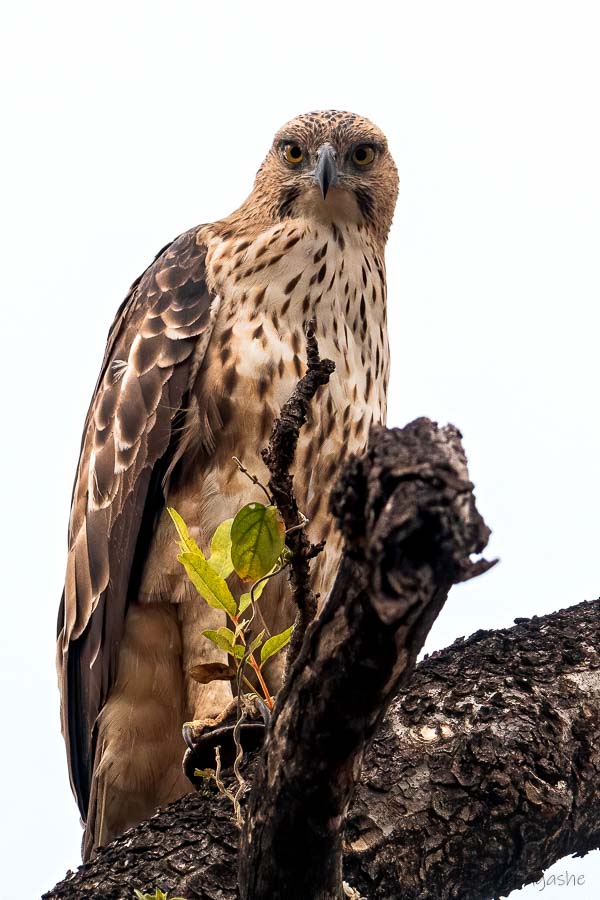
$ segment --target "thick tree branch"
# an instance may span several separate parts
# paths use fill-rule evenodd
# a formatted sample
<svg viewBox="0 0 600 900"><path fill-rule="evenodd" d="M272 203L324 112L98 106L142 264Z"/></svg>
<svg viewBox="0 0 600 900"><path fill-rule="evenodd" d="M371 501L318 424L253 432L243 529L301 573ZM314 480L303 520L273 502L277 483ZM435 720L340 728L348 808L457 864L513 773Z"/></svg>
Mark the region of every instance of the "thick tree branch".
<svg viewBox="0 0 600 900"><path fill-rule="evenodd" d="M407 683L418 653L451 585L489 566L471 564L469 556L484 548L489 532L476 510L458 432L450 426L441 429L423 418L400 430L372 429L367 456L350 464L334 494L332 506L346 540L341 567L330 597L319 618L309 627L301 653L280 693L252 792L240 854L240 895L245 900L286 898L342 898L342 838L344 821L366 745L398 687Z"/></svg>
<svg viewBox="0 0 600 900"><path fill-rule="evenodd" d="M493 632L480 632L419 663L407 691L394 700L365 756L362 772L350 809L344 841L344 877L371 900L402 898L488 900L539 878L542 871L565 854L583 854L600 846L600 601L591 602ZM231 804L212 788L205 788L171 805L124 835L44 896L50 900L131 900L134 888L153 890L157 886L187 900L237 900L238 831L231 819Z"/></svg>
<svg viewBox="0 0 600 900"><path fill-rule="evenodd" d="M369 899L399 897L408 900L483 900L498 897L539 878L546 868L567 854L584 854L600 846L600 600L539 618L520 619L514 628L474 634L420 664L407 692L395 703L366 758L346 832L345 874Z"/></svg>

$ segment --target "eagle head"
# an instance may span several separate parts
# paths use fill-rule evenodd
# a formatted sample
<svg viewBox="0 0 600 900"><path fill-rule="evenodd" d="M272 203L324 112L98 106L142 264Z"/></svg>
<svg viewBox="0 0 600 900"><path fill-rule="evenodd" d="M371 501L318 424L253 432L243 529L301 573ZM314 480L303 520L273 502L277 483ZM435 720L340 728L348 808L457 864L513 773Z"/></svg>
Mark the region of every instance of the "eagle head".
<svg viewBox="0 0 600 900"><path fill-rule="evenodd" d="M320 111L300 115L287 123L276 134L271 148L257 174L252 199L262 208L268 208L271 217L276 220L300 217L308 217L332 221L348 221L363 225L384 242L391 225L398 192L398 173L383 132L367 119L353 113L337 111Z"/></svg>

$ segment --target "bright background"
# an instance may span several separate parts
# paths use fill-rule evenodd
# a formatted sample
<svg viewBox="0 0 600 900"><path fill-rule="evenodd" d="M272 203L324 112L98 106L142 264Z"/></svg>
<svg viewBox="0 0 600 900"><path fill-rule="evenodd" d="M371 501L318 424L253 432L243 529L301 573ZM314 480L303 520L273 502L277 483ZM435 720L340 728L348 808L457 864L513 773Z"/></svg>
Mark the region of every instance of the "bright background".
<svg viewBox="0 0 600 900"><path fill-rule="evenodd" d="M392 355L390 425L400 425L420 414L461 427L480 506L494 533L490 554L501 556L501 565L476 582L456 589L431 634L429 651L480 628L510 626L514 617L546 613L599 595L598 534L600 432L597 371L600 219L599 8L595 2L536 0L409 2L214 3L138 0L101 3L20 0L4 7L0 58L3 69L2 210L2 378L3 567L1 795L2 898L36 897L78 862L80 830L66 775L53 662L55 621L64 570L69 501L83 419L101 360L107 328L131 281L170 238L197 223L226 215L242 202L277 127L299 112L320 108L350 109L372 118L387 134L401 174L400 200L387 254ZM600 853L556 867L585 877L585 887L524 890L518 897L592 898L600 895Z"/></svg>

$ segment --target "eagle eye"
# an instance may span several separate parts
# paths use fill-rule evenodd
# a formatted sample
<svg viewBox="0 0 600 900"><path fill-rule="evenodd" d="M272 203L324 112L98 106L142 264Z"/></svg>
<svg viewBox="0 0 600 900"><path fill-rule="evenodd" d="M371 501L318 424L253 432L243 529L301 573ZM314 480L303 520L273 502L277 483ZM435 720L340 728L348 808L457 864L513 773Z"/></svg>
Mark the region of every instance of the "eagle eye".
<svg viewBox="0 0 600 900"><path fill-rule="evenodd" d="M296 165L302 162L303 158L303 153L300 145L289 143L284 146L284 155L287 162L293 165Z"/></svg>
<svg viewBox="0 0 600 900"><path fill-rule="evenodd" d="M351 158L354 164L360 167L365 167L371 164L375 157L375 152L372 146L365 144L361 144L353 150Z"/></svg>

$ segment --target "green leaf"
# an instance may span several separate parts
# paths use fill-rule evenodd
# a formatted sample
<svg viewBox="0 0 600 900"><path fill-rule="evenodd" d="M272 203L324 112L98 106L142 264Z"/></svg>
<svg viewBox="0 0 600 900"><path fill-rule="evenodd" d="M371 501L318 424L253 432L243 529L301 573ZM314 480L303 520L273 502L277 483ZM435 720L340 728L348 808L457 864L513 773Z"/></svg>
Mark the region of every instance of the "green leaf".
<svg viewBox="0 0 600 900"><path fill-rule="evenodd" d="M179 542L179 546L182 553L187 551L192 552L202 553L194 539L190 537L187 526L183 519L175 509L167 507L167 510L174 524L180 539Z"/></svg>
<svg viewBox="0 0 600 900"><path fill-rule="evenodd" d="M243 581L255 581L267 574L273 567L282 552L285 540L285 527L280 515L275 507L254 502L246 505L235 516L231 529L232 546L231 551L232 561L236 572Z"/></svg>
<svg viewBox="0 0 600 900"><path fill-rule="evenodd" d="M267 660L280 651L289 643L294 628L294 624L281 633L273 636L266 641L261 650L261 667L265 664Z"/></svg>
<svg viewBox="0 0 600 900"><path fill-rule="evenodd" d="M138 890L139 889L134 889L136 900L169 900L168 895L158 888L156 888L153 894L148 893L144 893ZM171 900L181 900L181 898L171 898Z"/></svg>
<svg viewBox="0 0 600 900"><path fill-rule="evenodd" d="M226 582L209 564L199 549L197 552L184 552L178 558L186 570L189 577L199 594L205 599L209 606L226 611L231 616L235 616L237 611L236 603Z"/></svg>
<svg viewBox="0 0 600 900"><path fill-rule="evenodd" d="M153 894L148 893L144 893L137 889L134 889L134 892L136 900L184 900L184 898L177 897L169 898L167 893L163 893L158 887ZM202 770L195 770L200 774Z"/></svg>
<svg viewBox="0 0 600 900"><path fill-rule="evenodd" d="M253 640L250 645L250 655L262 644L265 633L264 628Z"/></svg>
<svg viewBox="0 0 600 900"><path fill-rule="evenodd" d="M241 659L244 656L245 648L243 644L235 642L235 635L228 627L222 627L217 630L206 630L201 633L210 640L220 649L225 651L237 659Z"/></svg>
<svg viewBox="0 0 600 900"><path fill-rule="evenodd" d="M231 558L231 549L232 545L231 536L231 529L234 519L227 519L220 524L214 533L211 542L209 564L221 577L225 579L233 572L234 568Z"/></svg>
<svg viewBox="0 0 600 900"><path fill-rule="evenodd" d="M226 627L222 627L217 630L205 630L201 633L220 649L234 655L234 635L232 631Z"/></svg>
<svg viewBox="0 0 600 900"><path fill-rule="evenodd" d="M243 593L240 597L239 601L238 614L242 614L251 604L252 601L250 593ZM256 598L256 591L255 596Z"/></svg>

